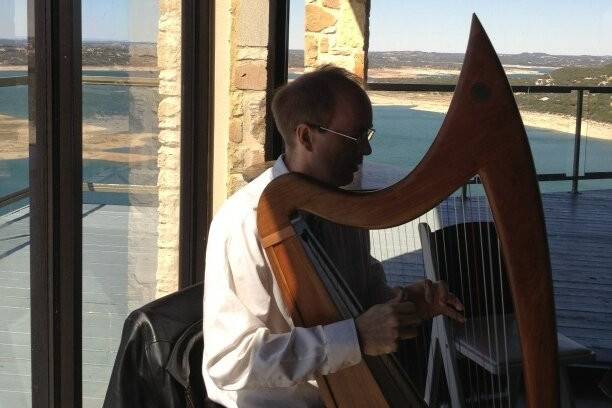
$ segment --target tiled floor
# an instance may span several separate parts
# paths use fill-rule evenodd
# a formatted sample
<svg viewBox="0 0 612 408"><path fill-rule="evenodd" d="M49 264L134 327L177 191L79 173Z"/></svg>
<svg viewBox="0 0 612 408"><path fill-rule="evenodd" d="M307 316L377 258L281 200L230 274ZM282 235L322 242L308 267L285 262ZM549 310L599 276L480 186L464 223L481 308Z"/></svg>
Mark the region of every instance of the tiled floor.
<svg viewBox="0 0 612 408"><path fill-rule="evenodd" d="M103 206L85 205L83 223L83 393L85 407L101 407L120 338L123 322L129 311L153 299L156 264L157 232L156 209L151 207ZM29 224L28 207L0 218L0 407L30 407L30 339Z"/></svg>
<svg viewBox="0 0 612 408"><path fill-rule="evenodd" d="M151 207L103 206L86 205L84 209L83 260L84 264L83 293L83 392L85 407L100 407L112 366L124 319L130 311L153 297L157 242L155 209ZM612 365L612 315L609 310L612 298L612 191L592 191L582 193L576 197L568 193L545 194L543 199L550 244L559 331L596 351L598 364ZM0 217L0 407L28 407L30 398L29 249L29 222L28 207ZM393 284L405 283L423 276L422 261L416 227L409 224L372 237L372 253L388 265L388 279ZM438 212L425 215L420 219L434 226L445 223L444 205ZM588 400L588 394L577 401L577 407L612 406L603 401ZM396 274L394 264L401 266L402 274Z"/></svg>

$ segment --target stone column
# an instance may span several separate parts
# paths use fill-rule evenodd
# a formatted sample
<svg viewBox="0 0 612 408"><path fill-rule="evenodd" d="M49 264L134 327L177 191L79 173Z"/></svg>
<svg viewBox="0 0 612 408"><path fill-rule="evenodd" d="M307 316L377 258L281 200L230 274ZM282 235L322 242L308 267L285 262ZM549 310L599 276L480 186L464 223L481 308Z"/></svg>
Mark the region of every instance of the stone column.
<svg viewBox="0 0 612 408"><path fill-rule="evenodd" d="M306 0L305 23L305 35L304 54L306 70L329 63L342 67L357 75L365 80L367 73L367 55L370 0Z"/></svg>
<svg viewBox="0 0 612 408"><path fill-rule="evenodd" d="M232 31L230 43L231 48L230 110L228 152L228 194L231 194L246 183L244 176L245 169L254 164L263 163L264 158L266 102L268 41L269 33L269 0L232 0Z"/></svg>
<svg viewBox="0 0 612 408"><path fill-rule="evenodd" d="M160 297L178 290L178 261L180 190L180 156L181 80L181 0L159 0L159 26L157 47L159 74L159 143L157 164L159 168L158 182L158 222L156 291L155 296Z"/></svg>

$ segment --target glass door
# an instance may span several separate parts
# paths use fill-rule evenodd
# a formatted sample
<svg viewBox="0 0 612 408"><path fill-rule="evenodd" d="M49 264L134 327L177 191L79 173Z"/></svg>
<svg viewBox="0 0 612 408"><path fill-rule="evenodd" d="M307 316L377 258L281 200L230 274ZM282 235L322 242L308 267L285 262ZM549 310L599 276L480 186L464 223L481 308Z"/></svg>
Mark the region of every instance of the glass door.
<svg viewBox="0 0 612 408"><path fill-rule="evenodd" d="M178 250L180 197L181 107L181 1L133 0L100 1L84 0L82 4L83 184L83 293L82 306L83 362L83 404L88 407L101 407L110 377L121 336L124 320L131 311L155 299L178 289Z"/></svg>
<svg viewBox="0 0 612 408"><path fill-rule="evenodd" d="M196 175L208 174L209 69L209 20L212 9L208 1L115 0L102 2L95 0L0 0L0 219L0 405L25 407L102 406L125 321L132 310L200 279L203 273L192 266L204 263L200 246L179 259L179 237L188 237L180 243L191 247L205 240L208 213L197 209L208 207L208 180ZM183 97L184 81L191 85L188 103ZM185 4L190 10L187 28L181 8ZM187 159L180 154L186 143L191 154ZM189 44L183 44L182 33L188 32ZM182 61L187 49L189 63ZM188 179L188 189L180 184ZM188 211L181 207L189 201Z"/></svg>

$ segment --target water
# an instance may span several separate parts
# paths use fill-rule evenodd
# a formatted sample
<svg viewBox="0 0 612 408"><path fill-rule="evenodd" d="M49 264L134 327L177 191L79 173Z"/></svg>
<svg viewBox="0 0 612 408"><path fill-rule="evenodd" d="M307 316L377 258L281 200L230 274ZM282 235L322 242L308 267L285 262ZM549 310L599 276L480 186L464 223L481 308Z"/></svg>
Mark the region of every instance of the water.
<svg viewBox="0 0 612 408"><path fill-rule="evenodd" d="M84 120L93 119L109 116L122 116L131 111L132 100L129 91L131 87L125 86L103 85L83 85L83 116ZM23 119L28 118L28 86L22 86L0 87L0 114L8 115ZM82 75L91 76L111 76L116 77L141 76L151 77L153 73L147 71L137 72L105 71L84 71ZM7 77L28 75L23 71L0 71L0 78ZM138 88L142 92L153 92L155 88ZM151 106L151 110L156 111L157 106Z"/></svg>
<svg viewBox="0 0 612 408"><path fill-rule="evenodd" d="M373 163L393 166L406 174L416 166L430 146L444 119L444 114L431 112L413 110L403 106L374 106L374 124L376 135L372 142L373 153L366 160ZM538 174L553 173L560 173L571 175L573 164L574 134L527 127L527 134ZM612 142L599 139L583 138L581 145L581 172L612 171ZM543 182L540 189L545 192L556 191L569 191L571 182ZM591 188L612 188L612 180L580 181L579 186Z"/></svg>
<svg viewBox="0 0 612 408"><path fill-rule="evenodd" d="M374 123L377 133L372 145L374 153L365 160L396 167L407 174L420 160L432 142L444 118L444 114L412 110L402 106L374 106ZM138 131L138 127L133 124L142 114L143 108L149 116L154 115L157 109L156 89L147 88L150 93L137 96L139 105L135 104L134 93L126 86L85 85L83 91L83 115L86 122L92 120L98 122L106 119L129 118L130 127L124 131ZM560 173L571 174L574 138L571 134L532 128L527 128L528 135L538 173ZM129 164L97 160L84 160L83 178L87 182L128 184L130 180L134 183L133 175L140 171ZM612 142L593 139L583 140L581 153L582 171L612 171ZM28 186L28 159L0 160L0 197ZM0 87L0 114L27 119L27 86ZM128 204L126 194L112 194L86 193L85 202L96 202ZM570 182L548 182L541 185L542 191L569 191ZM581 188L612 188L612 180L580 182ZM85 75L101 75L128 76L127 72L91 71ZM138 184L155 184L156 180L151 175L138 180ZM0 72L0 77L20 75L24 72ZM108 151L126 152L128 148L115 148ZM149 127L148 132L156 133L157 129ZM136 73L150 77L151 73Z"/></svg>

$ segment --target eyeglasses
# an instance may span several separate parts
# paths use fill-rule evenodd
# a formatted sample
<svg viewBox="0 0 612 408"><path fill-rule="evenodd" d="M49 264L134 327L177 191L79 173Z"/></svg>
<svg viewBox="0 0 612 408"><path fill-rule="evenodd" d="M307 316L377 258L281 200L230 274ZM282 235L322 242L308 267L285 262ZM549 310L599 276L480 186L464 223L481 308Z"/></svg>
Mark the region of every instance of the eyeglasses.
<svg viewBox="0 0 612 408"><path fill-rule="evenodd" d="M312 125L308 125L314 127L318 130L322 132L327 132L335 134L346 138L352 140L352 141L357 143L365 137L369 143L370 140L371 141L375 134L375 129L373 128L368 129L363 135L362 137L358 138L339 132L330 129L319 125Z"/></svg>

